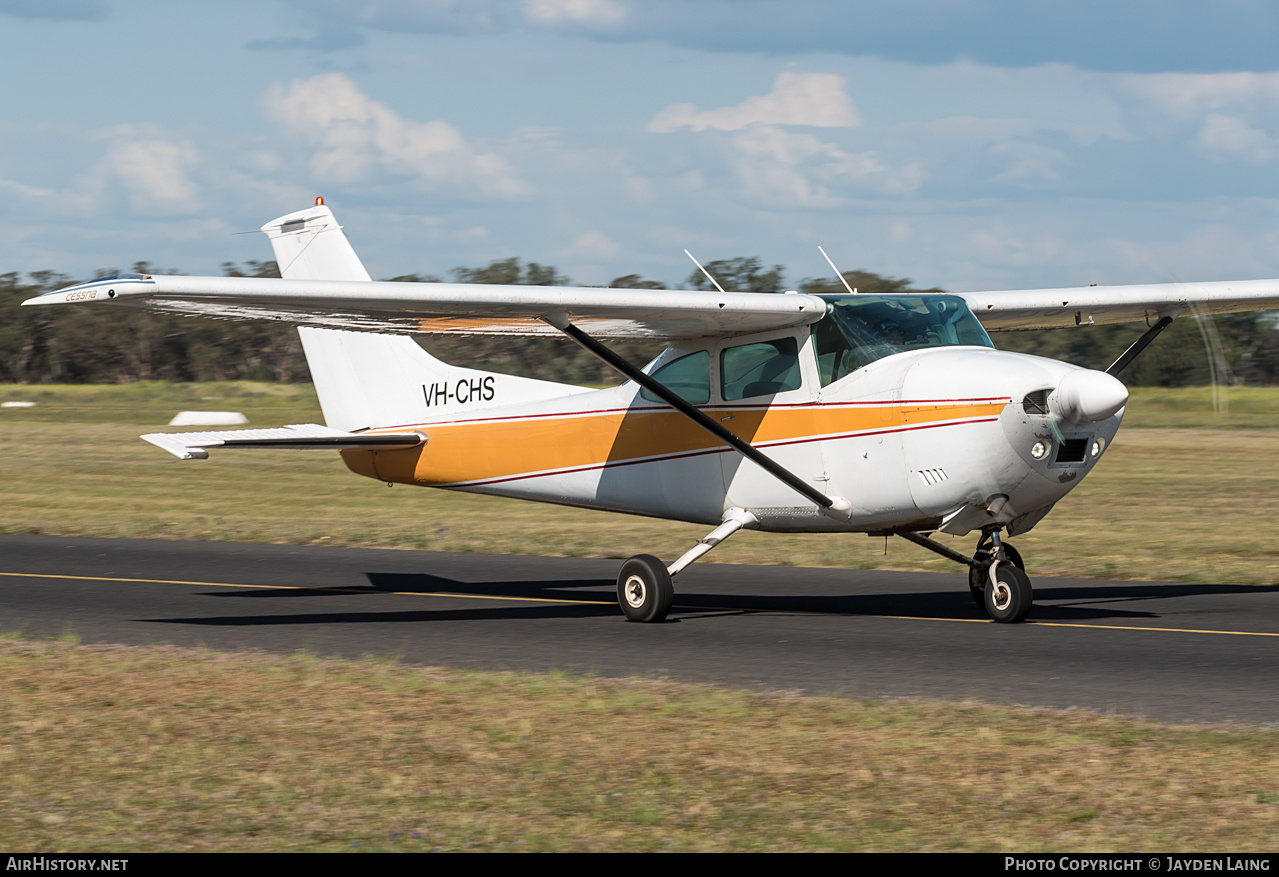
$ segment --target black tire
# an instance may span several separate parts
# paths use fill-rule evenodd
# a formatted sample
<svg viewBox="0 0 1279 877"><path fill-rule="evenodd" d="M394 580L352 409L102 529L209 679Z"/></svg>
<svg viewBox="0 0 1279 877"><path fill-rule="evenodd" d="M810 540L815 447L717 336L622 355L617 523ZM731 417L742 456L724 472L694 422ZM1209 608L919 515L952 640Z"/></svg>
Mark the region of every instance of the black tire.
<svg viewBox="0 0 1279 877"><path fill-rule="evenodd" d="M663 621L667 616L673 604L674 592L672 581L664 564L656 557L649 555L638 555L628 560L623 566L617 580L617 594L619 604L628 621L651 623Z"/></svg>
<svg viewBox="0 0 1279 877"><path fill-rule="evenodd" d="M1001 563L997 570L995 587L987 588L984 595L986 609L992 620L1001 623L1019 623L1025 619L1033 605L1033 590L1028 576L1020 569L1008 563Z"/></svg>
<svg viewBox="0 0 1279 877"><path fill-rule="evenodd" d="M970 593L973 599L979 607L985 608L985 586L988 581L988 564L980 567L970 567L969 578ZM1016 567L1024 571L1025 567L1021 555L1012 545L1004 541L1003 546L1007 559Z"/></svg>

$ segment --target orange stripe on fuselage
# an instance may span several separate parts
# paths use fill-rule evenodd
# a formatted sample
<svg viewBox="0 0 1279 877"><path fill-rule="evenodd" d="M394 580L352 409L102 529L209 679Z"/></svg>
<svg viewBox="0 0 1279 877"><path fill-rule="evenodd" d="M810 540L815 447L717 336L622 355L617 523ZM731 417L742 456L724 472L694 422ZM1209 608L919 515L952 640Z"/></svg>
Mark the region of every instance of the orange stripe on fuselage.
<svg viewBox="0 0 1279 877"><path fill-rule="evenodd" d="M379 480L437 486L516 477L523 475L621 464L654 457L678 456L723 449L723 444L679 413L669 409L644 409L479 422L463 422L423 425L429 443L413 449L342 452L351 469ZM998 416L1008 399L850 406L824 405L746 408L704 408L704 412L739 436L759 446L858 433L904 429Z"/></svg>

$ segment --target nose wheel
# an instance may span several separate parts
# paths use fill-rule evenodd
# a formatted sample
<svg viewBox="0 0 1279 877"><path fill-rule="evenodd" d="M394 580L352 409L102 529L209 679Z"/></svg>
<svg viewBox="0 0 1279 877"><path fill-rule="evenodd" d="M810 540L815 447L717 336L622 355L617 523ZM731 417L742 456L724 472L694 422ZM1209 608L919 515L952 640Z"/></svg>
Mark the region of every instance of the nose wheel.
<svg viewBox="0 0 1279 877"><path fill-rule="evenodd" d="M979 544L974 559L978 561L977 565L969 566L969 585L972 598L979 606L986 607L985 589L989 581L989 567L994 558L992 546ZM1024 572L1025 566L1020 553L1010 544L1003 541L1002 546L1004 550L1007 562Z"/></svg>
<svg viewBox="0 0 1279 877"><path fill-rule="evenodd" d="M1018 623L1026 618L1033 604L1033 590L1020 555L1012 546L1002 541L997 528L992 527L983 532L972 558L965 556L919 533L902 531L896 535L949 559L965 565L968 569L970 593L976 603L985 609L992 620L1001 623Z"/></svg>
<svg viewBox="0 0 1279 877"><path fill-rule="evenodd" d="M1009 563L1002 563L998 566L993 582L986 587L984 595L984 605L992 620L1003 623L1018 623L1024 620L1033 605L1033 590L1029 579L1021 569Z"/></svg>
<svg viewBox="0 0 1279 877"><path fill-rule="evenodd" d="M984 533L977 546L969 571L970 594L979 605L983 606L992 620L1001 623L1019 623L1025 619L1033 604L1033 591L1029 578L1024 571L1024 563L1019 553L1014 547L1000 539L997 530Z"/></svg>

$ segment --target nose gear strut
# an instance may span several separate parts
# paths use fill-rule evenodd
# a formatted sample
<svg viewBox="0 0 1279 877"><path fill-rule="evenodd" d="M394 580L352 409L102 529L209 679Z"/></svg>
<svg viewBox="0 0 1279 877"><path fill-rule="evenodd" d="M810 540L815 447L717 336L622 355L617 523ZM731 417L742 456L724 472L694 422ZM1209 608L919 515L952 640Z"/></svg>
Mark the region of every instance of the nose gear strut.
<svg viewBox="0 0 1279 877"><path fill-rule="evenodd" d="M1033 590L1029 579L1025 573L1022 558L1015 548L1001 539L999 526L984 528L972 557L967 557L933 540L926 534L910 532L897 532L898 536L947 558L969 567L969 590L974 600L986 609L992 620L1002 623L1016 623L1024 620L1033 605Z"/></svg>

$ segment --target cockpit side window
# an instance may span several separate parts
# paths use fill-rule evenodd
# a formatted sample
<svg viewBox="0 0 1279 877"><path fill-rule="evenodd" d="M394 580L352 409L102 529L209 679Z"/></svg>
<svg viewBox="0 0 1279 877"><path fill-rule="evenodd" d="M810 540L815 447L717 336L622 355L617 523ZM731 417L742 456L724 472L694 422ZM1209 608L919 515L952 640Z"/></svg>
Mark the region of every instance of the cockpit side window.
<svg viewBox="0 0 1279 877"><path fill-rule="evenodd" d="M754 396L770 395L801 388L802 376L799 363L797 339L792 336L726 348L720 353L720 373L722 397L726 402Z"/></svg>
<svg viewBox="0 0 1279 877"><path fill-rule="evenodd" d="M654 379L673 391L681 398L691 404L707 404L710 398L710 357L708 351L698 351L672 361L658 368L652 375ZM647 390L642 390L641 397L653 403L662 401Z"/></svg>
<svg viewBox="0 0 1279 877"><path fill-rule="evenodd" d="M944 346L993 346L984 329L963 300L956 295L892 295L822 296L827 302L827 315L813 326L813 341L821 385L826 386L877 360L901 352Z"/></svg>
<svg viewBox="0 0 1279 877"><path fill-rule="evenodd" d="M872 361L859 355L860 345L851 344L835 320L830 314L828 304L828 315L813 326L813 347L817 362L821 386L826 386L848 375Z"/></svg>

